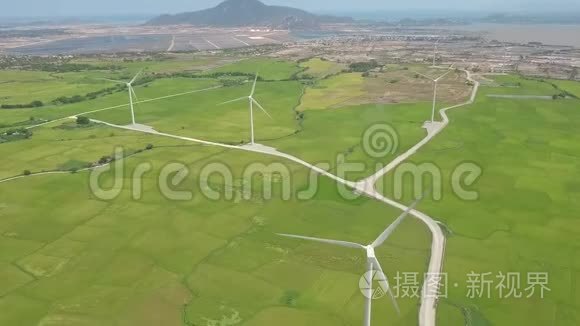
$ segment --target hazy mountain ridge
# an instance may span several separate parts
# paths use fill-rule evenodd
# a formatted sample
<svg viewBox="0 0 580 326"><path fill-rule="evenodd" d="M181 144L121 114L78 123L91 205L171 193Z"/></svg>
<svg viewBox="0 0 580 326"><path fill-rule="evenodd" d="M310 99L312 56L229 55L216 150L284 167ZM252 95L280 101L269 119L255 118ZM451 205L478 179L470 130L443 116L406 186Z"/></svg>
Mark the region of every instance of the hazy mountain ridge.
<svg viewBox="0 0 580 326"><path fill-rule="evenodd" d="M203 26L224 27L255 26L269 26L275 28L290 28L313 27L323 23L331 23L352 22L352 18L316 15L299 9L281 6L269 6L257 0L227 0L216 7L194 12L189 12L172 15L163 15L150 20L146 25L171 25L186 24Z"/></svg>

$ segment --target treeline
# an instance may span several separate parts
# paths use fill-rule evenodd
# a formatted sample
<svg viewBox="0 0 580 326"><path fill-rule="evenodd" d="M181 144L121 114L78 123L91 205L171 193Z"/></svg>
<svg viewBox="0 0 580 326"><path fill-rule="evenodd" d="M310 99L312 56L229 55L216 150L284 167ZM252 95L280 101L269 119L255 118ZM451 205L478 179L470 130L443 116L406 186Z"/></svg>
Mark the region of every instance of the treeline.
<svg viewBox="0 0 580 326"><path fill-rule="evenodd" d="M41 71L57 73L78 72L86 71L109 70L122 70L123 67L116 65L99 66L95 65L88 64L66 63L61 63L57 64L53 63L33 63L23 67L27 70L37 70Z"/></svg>
<svg viewBox="0 0 580 326"><path fill-rule="evenodd" d="M240 77L255 78L255 74L251 73L237 72L217 72L211 73L201 74L197 72L178 72L174 73L153 73L154 79L161 78L171 78L175 77L190 78L199 78L197 79L206 78L210 78L217 79L223 77ZM266 81L260 76L258 76L258 81Z"/></svg>
<svg viewBox="0 0 580 326"><path fill-rule="evenodd" d="M372 61L364 62L359 62L351 63L349 66L349 71L352 72L359 72L364 73L379 67L382 66L375 60L370 60Z"/></svg>
<svg viewBox="0 0 580 326"><path fill-rule="evenodd" d="M70 104L82 102L88 100L92 100L102 96L113 94L113 93L125 90L127 86L121 85L116 85L116 86L103 89L93 92L88 93L84 95L62 96L55 99L50 102L51 104L56 105ZM16 109L39 108L45 106L45 103L39 100L35 100L30 103L24 104L4 104L0 105L0 109Z"/></svg>
<svg viewBox="0 0 580 326"><path fill-rule="evenodd" d="M18 128L16 129L10 129L4 133L0 135L0 143L2 143L19 140L25 139L29 139L33 134L31 130L30 129L22 128Z"/></svg>
<svg viewBox="0 0 580 326"><path fill-rule="evenodd" d="M44 106L44 104L42 101L36 100L26 104L4 104L0 105L0 108L5 109L13 109L32 108L38 108Z"/></svg>
<svg viewBox="0 0 580 326"><path fill-rule="evenodd" d="M82 102L88 100L92 100L102 96L110 95L117 92L122 91L126 89L126 85L117 85L115 86L88 93L84 95L64 96L59 97L52 101L51 102L52 104L57 105L70 104Z"/></svg>
<svg viewBox="0 0 580 326"><path fill-rule="evenodd" d="M46 72L59 73L91 71L103 70L112 71L116 71L124 69L122 66L113 64L101 65L96 65L80 63L71 63L72 57L70 56L45 57L17 56L0 56L0 69L12 69L42 71Z"/></svg>

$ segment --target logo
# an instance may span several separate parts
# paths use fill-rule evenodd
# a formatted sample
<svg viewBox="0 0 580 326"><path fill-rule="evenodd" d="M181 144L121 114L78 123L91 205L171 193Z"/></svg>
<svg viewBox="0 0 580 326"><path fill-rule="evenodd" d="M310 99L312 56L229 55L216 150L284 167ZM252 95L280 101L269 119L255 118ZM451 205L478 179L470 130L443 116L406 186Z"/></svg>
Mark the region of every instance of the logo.
<svg viewBox="0 0 580 326"><path fill-rule="evenodd" d="M386 295L388 291L388 283L385 274L380 271L367 271L359 280L359 288L362 294L367 298L375 300L380 299Z"/></svg>

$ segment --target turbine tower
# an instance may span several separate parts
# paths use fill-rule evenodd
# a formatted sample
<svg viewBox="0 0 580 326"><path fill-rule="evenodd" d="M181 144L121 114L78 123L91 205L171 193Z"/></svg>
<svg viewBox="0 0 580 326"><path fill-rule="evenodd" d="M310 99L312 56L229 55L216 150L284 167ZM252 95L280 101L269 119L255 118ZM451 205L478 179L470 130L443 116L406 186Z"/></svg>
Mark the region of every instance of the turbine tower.
<svg viewBox="0 0 580 326"><path fill-rule="evenodd" d="M256 74L253 85L251 90L250 95L221 103L218 105L223 105L240 101L247 99L249 103L250 119L251 146L255 144L254 129L254 114L253 112L254 104L258 106L270 119L272 119L271 115L263 108L258 101L254 99L255 89L256 91L256 86L258 78L257 72Z"/></svg>
<svg viewBox="0 0 580 326"><path fill-rule="evenodd" d="M402 222L409 213L413 210L423 197L421 197L416 200L390 225L369 245L363 245L358 243L336 240L310 237L288 234L276 234L284 237L323 243L337 246L365 250L367 259L366 264L367 273L364 275L370 275L371 279L366 281L372 282L375 271L381 273L378 281L381 287L388 292L395 310L400 314L400 310L395 297L391 289L387 278L376 256L375 250L382 245ZM364 289L365 293L364 326L371 326L372 301L373 297L372 292L372 285Z"/></svg>
<svg viewBox="0 0 580 326"><path fill-rule="evenodd" d="M131 116L132 124L134 125L136 124L135 119L134 107L133 98L137 99L137 97L133 88L132 85L137 79L139 77L143 70L141 70L128 82L122 81L104 78L102 79L104 80L120 84L124 84L127 86L129 95L129 103L131 112Z"/></svg>
<svg viewBox="0 0 580 326"><path fill-rule="evenodd" d="M440 37L436 42L434 46L433 53L433 60L432 67L436 67L436 58L438 47L439 41L440 43Z"/></svg>
<svg viewBox="0 0 580 326"><path fill-rule="evenodd" d="M453 66L454 65L451 65L446 73L436 78L431 77L421 73L416 72L417 74L433 82L434 86L433 104L432 109L431 122L434 122L435 116L436 105L437 95L438 82L448 74L450 73Z"/></svg>

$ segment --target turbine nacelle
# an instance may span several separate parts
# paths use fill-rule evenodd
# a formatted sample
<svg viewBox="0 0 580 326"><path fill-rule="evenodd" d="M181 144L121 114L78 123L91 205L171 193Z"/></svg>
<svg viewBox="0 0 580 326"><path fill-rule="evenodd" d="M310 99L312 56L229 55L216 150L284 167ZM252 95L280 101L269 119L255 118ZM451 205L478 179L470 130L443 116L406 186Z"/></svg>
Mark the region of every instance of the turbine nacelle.
<svg viewBox="0 0 580 326"><path fill-rule="evenodd" d="M376 258L375 252L375 248L371 245L369 245L365 247L367 255L367 258Z"/></svg>

